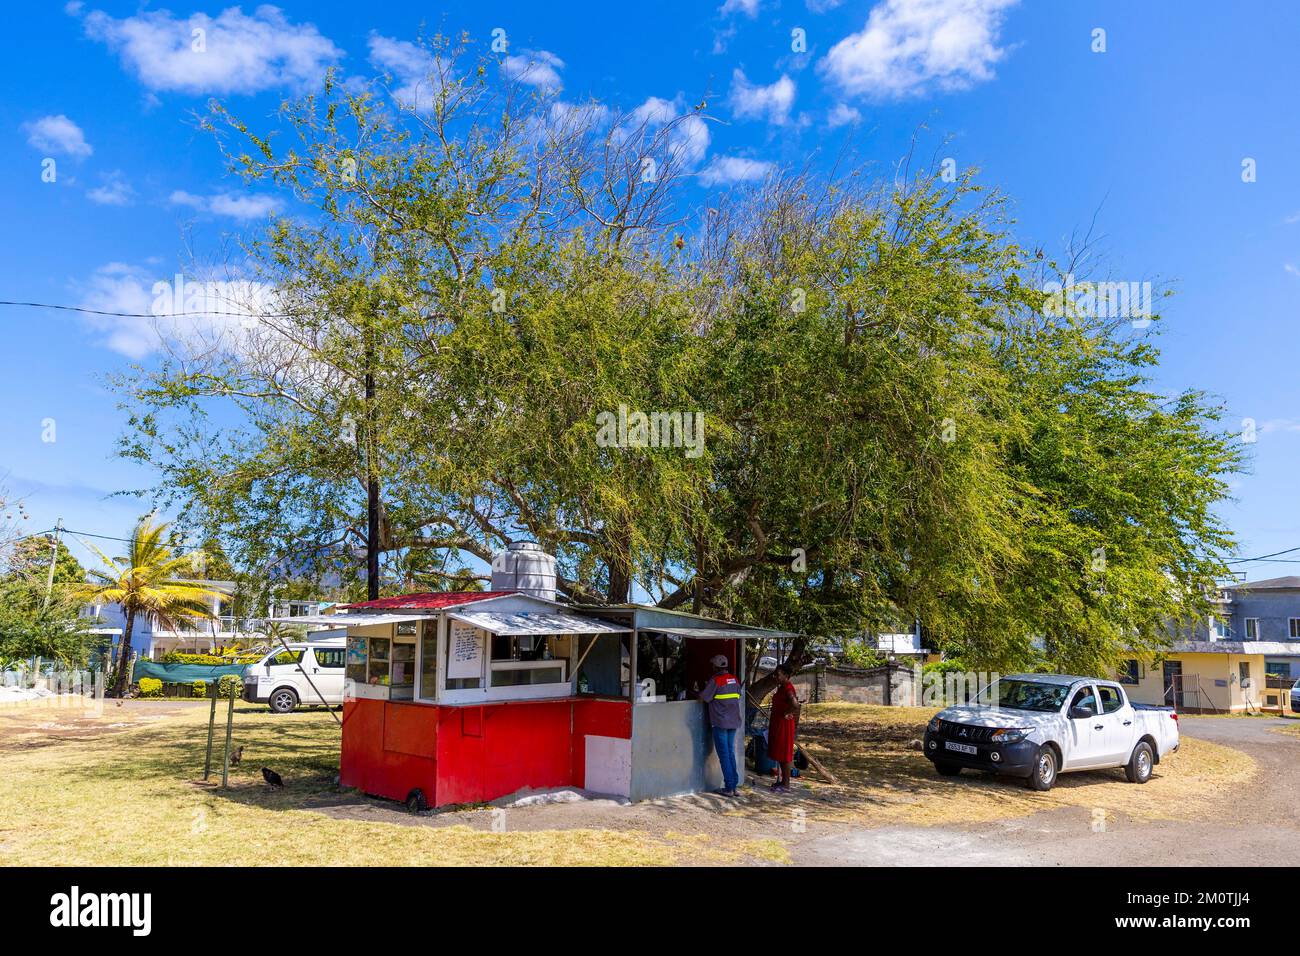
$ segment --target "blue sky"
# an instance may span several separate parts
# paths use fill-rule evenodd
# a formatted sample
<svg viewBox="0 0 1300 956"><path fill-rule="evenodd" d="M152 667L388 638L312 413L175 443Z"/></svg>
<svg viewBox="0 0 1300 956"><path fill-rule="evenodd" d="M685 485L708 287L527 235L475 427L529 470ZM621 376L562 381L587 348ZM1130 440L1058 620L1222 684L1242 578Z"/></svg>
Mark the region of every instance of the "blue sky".
<svg viewBox="0 0 1300 956"><path fill-rule="evenodd" d="M1093 221L1113 277L1168 283L1178 294L1163 303L1161 389L1202 388L1223 397L1233 422L1254 421L1253 466L1223 510L1248 556L1300 546L1295 490L1300 460L1300 395L1296 341L1300 284L1300 131L1293 100L1300 83L1300 8L1282 1L1250 5L1173 2L1016 3L1009 0L754 0L623 5L591 2L548 4L480 0L440 4L281 3L278 8L108 3L22 5L0 35L0 141L0 298L147 312L151 283L170 278L195 248L206 255L290 204L226 177L213 143L196 128L193 114L215 95L240 116L269 117L280 99L336 64L346 76L398 75L411 61L410 43L424 30L466 31L484 54L496 29L506 31L507 70L559 88L564 100L596 99L625 111L660 100L681 111L706 98L712 121L698 141L693 190L719 189L778 165L829 167L846 139L886 177L917 136L917 156L951 158L1012 197L1021 241L1054 252ZM145 506L110 494L150 484L150 472L113 456L124 421L105 377L155 356L149 323L0 306L7 344L0 357L0 471L10 492L24 499L31 533L50 527L58 516L75 529L122 536ZM1293 572L1294 564L1248 564L1252 579ZM203 30L204 50L193 51L194 29ZM1242 181L1245 161L1253 159L1254 181ZM52 159L55 181L42 181Z"/></svg>

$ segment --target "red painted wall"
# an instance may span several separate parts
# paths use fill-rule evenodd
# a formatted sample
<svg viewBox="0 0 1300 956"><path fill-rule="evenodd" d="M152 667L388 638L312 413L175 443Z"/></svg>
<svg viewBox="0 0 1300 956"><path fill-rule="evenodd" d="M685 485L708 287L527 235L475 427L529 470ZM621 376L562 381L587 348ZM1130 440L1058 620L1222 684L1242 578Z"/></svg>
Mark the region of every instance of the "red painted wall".
<svg viewBox="0 0 1300 956"><path fill-rule="evenodd" d="M627 738L631 736L631 704L626 701L573 698L563 700L506 702L479 706L444 706L365 700L345 701L340 782L374 795L402 801L415 786L423 790L431 806L488 801L527 787L538 789L584 785L585 737L589 734Z"/></svg>
<svg viewBox="0 0 1300 956"><path fill-rule="evenodd" d="M367 793L403 801L413 788L420 788L431 802L436 791L437 767L434 757L435 725L422 711L434 710L425 706L365 699L345 701L339 778L344 786L357 787Z"/></svg>

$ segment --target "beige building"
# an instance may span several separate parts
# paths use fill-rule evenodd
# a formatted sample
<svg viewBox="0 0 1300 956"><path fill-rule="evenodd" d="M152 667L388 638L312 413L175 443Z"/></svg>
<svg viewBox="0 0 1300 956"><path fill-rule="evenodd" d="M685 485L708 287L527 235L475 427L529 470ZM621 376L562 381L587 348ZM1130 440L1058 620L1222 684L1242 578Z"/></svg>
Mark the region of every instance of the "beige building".
<svg viewBox="0 0 1300 956"><path fill-rule="evenodd" d="M1266 659L1279 654L1294 654L1298 646L1268 642L1238 642L1218 640L1174 643L1168 652L1158 657L1130 659L1118 678L1125 685L1132 700L1139 703L1173 705L1181 712L1231 713L1289 708L1289 693L1270 687L1266 675Z"/></svg>

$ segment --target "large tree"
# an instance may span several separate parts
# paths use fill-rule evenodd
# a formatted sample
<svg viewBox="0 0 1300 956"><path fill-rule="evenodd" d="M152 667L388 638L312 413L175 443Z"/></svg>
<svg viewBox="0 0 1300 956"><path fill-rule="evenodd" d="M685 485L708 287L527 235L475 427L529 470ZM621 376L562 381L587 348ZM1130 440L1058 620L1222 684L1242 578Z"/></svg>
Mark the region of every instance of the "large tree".
<svg viewBox="0 0 1300 956"><path fill-rule="evenodd" d="M1046 645L1053 665L1100 668L1129 643L1158 641L1159 621L1195 610L1231 542L1212 514L1239 456L1204 395L1160 396L1147 380L1156 355L1150 334L1075 315L1045 316L1043 284L1052 266L1016 244L1004 203L967 176L952 184L930 174L874 185L861 175L783 177L692 213L680 177L705 118L690 112L668 119L522 97L435 44L427 92L418 100L333 85L283 110L288 144L219 110L213 115L235 172L288 191L315 214L279 220L246 248L264 290L253 322L178 341L161 366L123 383L135 408L124 451L163 468L159 497L224 541L244 568L312 559L357 573L367 540L383 553L390 582L443 586L463 584L473 564L517 537L533 537L560 557L562 590L573 599L624 600L641 588L659 603L817 634L848 634L890 618L916 619L975 664L1025 665ZM598 440L598 415L619 410L703 413L704 447L612 447Z"/></svg>

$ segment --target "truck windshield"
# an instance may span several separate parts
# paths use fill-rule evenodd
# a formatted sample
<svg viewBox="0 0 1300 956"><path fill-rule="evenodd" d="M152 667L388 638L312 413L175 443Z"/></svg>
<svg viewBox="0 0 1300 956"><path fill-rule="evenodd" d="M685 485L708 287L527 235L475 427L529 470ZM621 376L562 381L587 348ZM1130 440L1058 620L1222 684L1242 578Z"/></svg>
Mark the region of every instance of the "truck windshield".
<svg viewBox="0 0 1300 956"><path fill-rule="evenodd" d="M981 702L997 707L1040 712L1055 712L1060 710L1069 691L1069 686L1065 685L1016 680L1002 679L985 689L981 695Z"/></svg>

